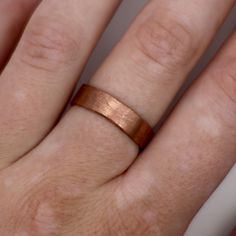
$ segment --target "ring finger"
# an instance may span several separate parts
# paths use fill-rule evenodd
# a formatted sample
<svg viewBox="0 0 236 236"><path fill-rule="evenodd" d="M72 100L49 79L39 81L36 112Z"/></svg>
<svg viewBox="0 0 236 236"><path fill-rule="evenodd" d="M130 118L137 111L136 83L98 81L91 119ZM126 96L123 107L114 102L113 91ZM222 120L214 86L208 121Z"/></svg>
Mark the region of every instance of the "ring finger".
<svg viewBox="0 0 236 236"><path fill-rule="evenodd" d="M136 20L126 35L90 82L91 84L108 92L128 105L135 110L153 126L156 124L171 101L186 77L209 44L235 1L230 0L222 2L221 0L213 1L165 1L160 0L150 2ZM138 155L138 148L118 129L98 115L80 108L73 107L54 131L42 145L38 151L54 147L56 153L61 152L66 153L68 162L73 162L77 176L85 170L88 176L94 181L95 177L99 184L107 181L125 171ZM58 155L52 160L57 159L64 167L66 161L63 157L60 161ZM216 10L220 8L220 13Z"/></svg>

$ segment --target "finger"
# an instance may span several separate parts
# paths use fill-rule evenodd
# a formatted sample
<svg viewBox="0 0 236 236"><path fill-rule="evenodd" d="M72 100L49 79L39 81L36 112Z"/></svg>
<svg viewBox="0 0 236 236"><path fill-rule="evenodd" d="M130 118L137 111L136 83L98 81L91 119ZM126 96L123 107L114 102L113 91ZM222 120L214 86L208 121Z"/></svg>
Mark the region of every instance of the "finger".
<svg viewBox="0 0 236 236"><path fill-rule="evenodd" d="M119 2L119 0L112 1L108 0L98 1L80 1L76 0L62 1L50 0L42 3L32 18L11 60L1 76L0 85L0 105L1 109L0 126L1 133L0 142L0 149L1 155L0 168L8 165L33 147L47 134L54 124L66 103L83 68L97 40ZM14 145L14 149L10 148Z"/></svg>
<svg viewBox="0 0 236 236"><path fill-rule="evenodd" d="M148 206L146 210L150 210L154 217L154 223L159 225L159 230L165 235L182 235L191 220L198 210L222 180L236 161L236 77L235 65L236 34L234 34L227 44L220 52L209 68L205 72L184 98L176 109L153 142L140 157L128 173L126 177L127 185L125 188L139 189L136 193L136 197L142 193L141 198L145 201ZM157 222L158 217L162 217L162 222ZM164 224L168 221L168 226Z"/></svg>
<svg viewBox="0 0 236 236"><path fill-rule="evenodd" d="M30 16L32 12L40 1L41 0L35 0L31 1L25 0L21 0L17 1L13 0L2 0L0 3L0 36L1 34L0 41L0 70L8 59L9 55L17 42L19 36L23 28Z"/></svg>
<svg viewBox="0 0 236 236"><path fill-rule="evenodd" d="M168 1L151 1L143 11L124 38L95 76L90 83L108 92L122 101L143 116L153 126L159 119L185 78L207 46L232 5L234 1L176 1ZM99 183L104 182L122 173L133 161L137 155L138 149L126 135L106 120L93 113L80 108L74 107L64 118L42 149L47 149L54 144L58 144L58 148L63 147L63 152L67 153L68 161L74 161L75 166L87 170L92 179L96 178ZM220 7L221 11L217 11ZM77 171L77 175L81 173Z"/></svg>

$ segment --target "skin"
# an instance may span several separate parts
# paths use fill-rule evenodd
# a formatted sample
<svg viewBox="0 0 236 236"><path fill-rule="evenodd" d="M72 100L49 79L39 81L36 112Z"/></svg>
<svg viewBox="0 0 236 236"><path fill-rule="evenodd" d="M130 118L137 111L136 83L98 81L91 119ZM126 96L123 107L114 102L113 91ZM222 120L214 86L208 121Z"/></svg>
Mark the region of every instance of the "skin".
<svg viewBox="0 0 236 236"><path fill-rule="evenodd" d="M236 34L231 36L208 67L187 92L172 112L147 148L140 154L136 145L114 125L98 115L78 107L73 107L61 118L60 116L93 49L120 2L116 0L85 1L79 0L60 1L56 0L39 1L13 0L2 0L0 4L0 36L0 61L1 65L0 90L0 106L1 110L0 123L0 235L13 236L112 236L182 236L194 216L236 162L236 75L235 66ZM235 2L231 0L152 0L147 5L89 83L110 93L134 109L153 126L158 123L189 73L207 48ZM14 11L14 17L4 12ZM19 40L19 35L24 29L22 36Z"/></svg>

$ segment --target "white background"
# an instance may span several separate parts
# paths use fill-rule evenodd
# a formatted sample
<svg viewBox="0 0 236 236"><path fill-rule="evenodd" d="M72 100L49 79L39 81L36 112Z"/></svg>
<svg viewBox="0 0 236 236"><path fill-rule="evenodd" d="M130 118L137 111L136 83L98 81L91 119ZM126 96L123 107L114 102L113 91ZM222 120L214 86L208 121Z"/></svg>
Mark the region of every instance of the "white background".
<svg viewBox="0 0 236 236"><path fill-rule="evenodd" d="M185 236L227 236L236 223L236 167L235 166L222 184L216 191L195 218ZM88 80L92 75L98 66L100 65L104 58L123 34L132 20L142 7L147 1L143 0L125 0L119 9L118 13L115 16L95 51L93 56L88 65L84 73L82 81ZM214 54L221 44L224 39L232 32L236 24L236 6L235 8L225 24L220 31L215 41L201 61L193 71L190 77L190 81L194 79L201 71L205 67L209 60Z"/></svg>

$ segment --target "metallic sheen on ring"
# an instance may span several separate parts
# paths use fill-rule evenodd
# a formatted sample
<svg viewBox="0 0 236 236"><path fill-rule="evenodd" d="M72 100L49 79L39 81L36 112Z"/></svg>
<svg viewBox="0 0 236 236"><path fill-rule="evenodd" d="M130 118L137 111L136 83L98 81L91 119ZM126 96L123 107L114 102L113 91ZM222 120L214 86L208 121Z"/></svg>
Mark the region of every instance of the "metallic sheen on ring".
<svg viewBox="0 0 236 236"><path fill-rule="evenodd" d="M110 121L118 127L125 133L138 145L141 150L145 148L154 135L153 131L149 124L143 119L134 111L126 105L120 101L109 94L101 90L96 88L89 85L83 85L78 92L78 93L72 103L72 105L76 105L97 113L101 115Z"/></svg>

